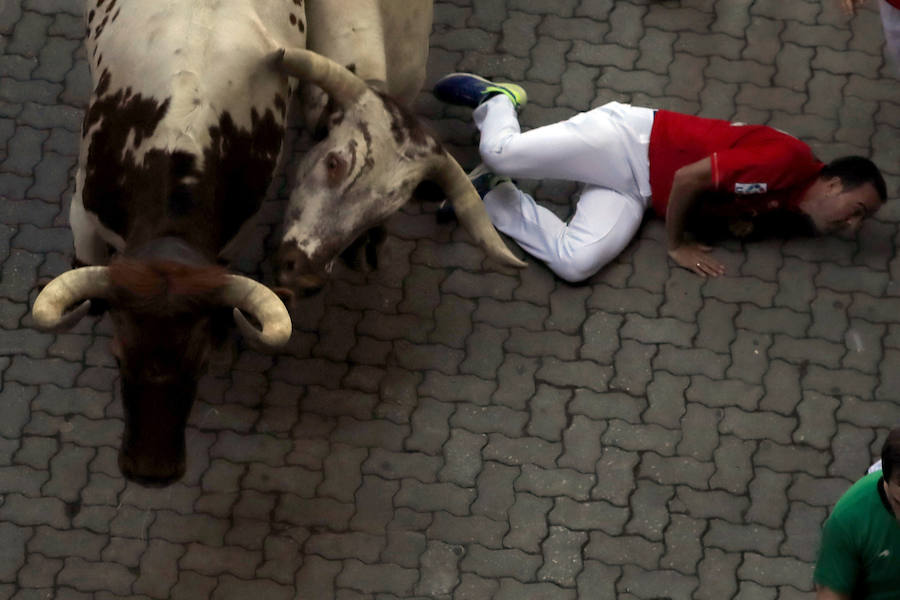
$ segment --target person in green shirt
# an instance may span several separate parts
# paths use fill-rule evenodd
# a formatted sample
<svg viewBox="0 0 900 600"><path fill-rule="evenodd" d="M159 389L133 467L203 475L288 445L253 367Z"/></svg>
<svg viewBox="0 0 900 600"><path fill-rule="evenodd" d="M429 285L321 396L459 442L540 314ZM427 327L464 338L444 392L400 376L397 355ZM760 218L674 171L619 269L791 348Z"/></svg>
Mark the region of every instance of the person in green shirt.
<svg viewBox="0 0 900 600"><path fill-rule="evenodd" d="M882 469L868 474L854 484L839 500L824 526L820 550L814 573L817 600L861 599L874 600L900 599L900 425L889 432L881 453Z"/></svg>

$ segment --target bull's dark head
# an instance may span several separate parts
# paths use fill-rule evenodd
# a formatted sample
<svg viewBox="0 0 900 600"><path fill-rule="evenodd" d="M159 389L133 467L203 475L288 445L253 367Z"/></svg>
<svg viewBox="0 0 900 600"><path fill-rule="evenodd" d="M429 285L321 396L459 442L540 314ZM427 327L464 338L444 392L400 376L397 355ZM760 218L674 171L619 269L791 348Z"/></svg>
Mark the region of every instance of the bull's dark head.
<svg viewBox="0 0 900 600"><path fill-rule="evenodd" d="M179 479L185 472L185 427L196 393L198 380L205 368L213 334L215 315L224 308L233 307L233 318L246 337L262 346L277 347L287 342L291 333L290 319L284 306L271 290L251 279L227 273L225 269L213 266L191 266L167 260L117 259L108 266L84 267L61 274L45 287L36 300L32 312L36 324L42 329L58 331L72 326L88 312L91 298L107 300L114 327L113 352L119 364L125 423L124 433L118 459L120 470L126 478L148 486L165 486ZM241 311L251 314L262 326L261 331L249 323ZM65 308L81 303L75 310L65 314Z"/></svg>
<svg viewBox="0 0 900 600"><path fill-rule="evenodd" d="M336 107L329 124L327 137L308 152L302 161L287 211L282 244L279 253L279 283L298 294L322 286L330 263L364 231L378 224L409 200L417 186L424 181L433 181L439 185L450 200L461 223L490 256L502 264L520 267L525 265L510 252L492 226L479 196L459 165L404 107L370 87L360 78L331 60L304 49L283 52L281 63L284 70L302 81L315 83L328 94Z"/></svg>

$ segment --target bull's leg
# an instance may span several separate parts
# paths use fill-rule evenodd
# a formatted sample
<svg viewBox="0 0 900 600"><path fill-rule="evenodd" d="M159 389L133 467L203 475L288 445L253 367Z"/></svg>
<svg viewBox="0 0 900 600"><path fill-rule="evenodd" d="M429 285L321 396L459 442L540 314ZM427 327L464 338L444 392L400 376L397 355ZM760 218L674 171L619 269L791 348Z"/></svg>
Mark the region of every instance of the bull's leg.
<svg viewBox="0 0 900 600"><path fill-rule="evenodd" d="M100 235L95 224L88 216L83 206L80 195L76 193L73 197L69 217L74 240L75 254L72 267L88 265L102 265L107 263L109 258L109 247L107 243Z"/></svg>
<svg viewBox="0 0 900 600"><path fill-rule="evenodd" d="M379 225L368 230L361 235L346 249L341 254L342 260L351 268L358 270L375 270L378 266L378 251L386 238L386 231L384 227Z"/></svg>
<svg viewBox="0 0 900 600"><path fill-rule="evenodd" d="M234 321L232 316L231 307L223 308L219 307L212 315L210 324L211 328L211 343L208 366L210 371L215 375L219 375L230 372L238 351L235 335L232 335Z"/></svg>
<svg viewBox="0 0 900 600"><path fill-rule="evenodd" d="M75 193L73 197L70 209L70 224L73 234L75 250L71 265L73 269L84 266L101 265L108 263L111 252L110 247L106 241L100 236L94 223L88 216L83 206L80 193ZM109 307L108 301L104 299L92 299L89 314L96 316L105 313Z"/></svg>

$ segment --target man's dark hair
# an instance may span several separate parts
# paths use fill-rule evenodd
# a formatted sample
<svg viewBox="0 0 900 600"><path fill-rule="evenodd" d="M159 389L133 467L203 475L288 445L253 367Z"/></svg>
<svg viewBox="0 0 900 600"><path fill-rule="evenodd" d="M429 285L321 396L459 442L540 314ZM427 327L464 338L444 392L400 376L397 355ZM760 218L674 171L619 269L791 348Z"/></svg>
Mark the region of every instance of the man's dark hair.
<svg viewBox="0 0 900 600"><path fill-rule="evenodd" d="M882 468L883 477L885 481L890 481L892 476L900 466L900 426L897 426L889 431L881 452Z"/></svg>
<svg viewBox="0 0 900 600"><path fill-rule="evenodd" d="M870 182L875 189L882 203L886 201L887 197L886 183L877 166L869 159L859 156L847 156L834 160L822 168L818 177L827 179L833 177L837 177L841 180L844 190L848 191Z"/></svg>

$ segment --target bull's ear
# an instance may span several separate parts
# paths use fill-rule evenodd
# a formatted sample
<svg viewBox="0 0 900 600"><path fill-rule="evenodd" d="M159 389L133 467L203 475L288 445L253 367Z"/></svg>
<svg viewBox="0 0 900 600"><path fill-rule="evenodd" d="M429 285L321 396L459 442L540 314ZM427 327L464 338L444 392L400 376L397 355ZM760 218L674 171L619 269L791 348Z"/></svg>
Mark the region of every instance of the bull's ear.
<svg viewBox="0 0 900 600"><path fill-rule="evenodd" d="M309 82L299 84L297 94L303 122L307 131L312 137L313 141L318 142L324 140L328 135L331 129L343 119L344 109L337 104L333 98L316 85Z"/></svg>
<svg viewBox="0 0 900 600"><path fill-rule="evenodd" d="M502 264L519 268L527 267L527 263L520 260L509 250L492 225L482 200L461 166L450 154L445 151L441 154L436 156L430 170L430 178L441 186L452 205L458 220L472 237L479 243L490 257Z"/></svg>

